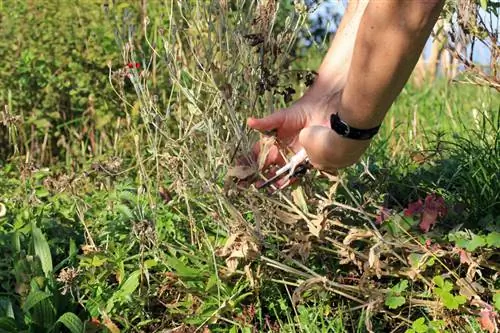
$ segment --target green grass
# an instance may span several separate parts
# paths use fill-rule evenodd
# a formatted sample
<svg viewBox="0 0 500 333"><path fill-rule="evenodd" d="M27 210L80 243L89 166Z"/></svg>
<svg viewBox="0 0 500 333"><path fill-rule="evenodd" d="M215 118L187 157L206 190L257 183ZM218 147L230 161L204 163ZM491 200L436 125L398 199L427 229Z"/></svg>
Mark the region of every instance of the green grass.
<svg viewBox="0 0 500 333"><path fill-rule="evenodd" d="M220 211L213 207L214 199L209 195L188 198L190 205L170 188L172 200L167 202L155 191L147 191L138 183L134 169L129 170L125 164L115 166L116 177L105 168L107 160L98 165L82 165L79 171L68 175L55 166L50 169L22 170L13 163L4 164L0 173L3 183L0 196L7 213L1 218L2 252L9 255L2 260L2 304L12 306L18 327L32 327L37 314L22 310L23 299L39 288L70 305L83 322L92 317L110 325L106 316L127 332L186 324L194 328L207 325L214 331L247 330L252 326L265 332L278 327L285 332L345 332L365 330L366 308L335 292L332 283L340 283L355 289L339 290L355 298L363 296L355 290L361 288L359 270L351 264L339 264L342 254L328 239L337 239L342 244L343 231L329 224L321 238L297 239L296 231L303 230L303 221L294 226L269 224L265 221L274 217L261 210L261 240L254 239L239 226L220 225ZM364 170L361 164L348 169L340 175L343 182L334 200L347 207L331 204L329 210L343 222L362 227L366 214L375 213L377 205L384 205L396 211L425 193L440 193L450 205L463 199L491 210L484 217L498 220L498 205L488 191L498 189L498 184L486 181L493 176L490 155L478 149L487 141L471 141L469 146L461 141L473 137L465 129L450 136L450 143L437 155L424 162L413 162L410 153L416 150L433 150L436 144L432 135L403 143L389 143L394 135L402 141L413 119L404 116L419 103L424 104L419 114L422 120L416 128L420 134L436 123L435 130L447 132L452 125L427 120L423 110L443 108L450 103L460 117L474 119L470 109L460 104L457 95L463 86L437 86L430 94L407 88L390 114L402 123L393 130L402 132L397 135L384 125L384 131L364 159L374 179L361 174ZM479 208L467 206L462 213L451 212L427 237L439 243L447 254L442 259L442 269L437 263L422 272L425 276L446 273L445 267L456 267L453 251L447 244L446 237L458 222L469 224L472 232L486 235L499 226L493 220L485 221L487 229L468 218L480 214ZM258 254L249 254L247 270L240 263L234 273L229 273L219 250L229 235L241 233L238 246L257 244ZM38 258L32 234L35 225L41 228L50 249L51 273L45 278L42 270L44 258ZM483 104L486 112L494 103L484 89L469 89L468 104ZM375 328L386 330L406 323L387 320L372 309L370 317ZM374 276L368 279L372 291L389 287L401 279L391 273L380 281ZM233 216L252 229L256 220L255 211L250 207ZM363 242L347 246L367 255L376 238L365 237ZM439 182L446 172L442 165L453 159L454 169L465 174ZM79 271L74 280L56 279L67 266ZM495 260L486 244L471 251L471 256L482 254ZM495 284L487 278L497 269L483 269L484 286L491 289ZM313 281L321 276L327 280L309 285L299 295L296 288L305 281ZM301 246L310 247L303 256L289 253L291 242L300 250ZM483 164L485 177L467 178L474 175L472 166ZM417 278L412 284L416 294L407 294L408 299L424 291ZM417 307L407 313L410 320L424 314ZM393 270L405 271L404 265L392 262ZM393 249L402 255L406 252L404 243ZM467 155L473 146L475 155L473 165ZM424 236L416 230L409 232L418 239ZM374 291L365 303L379 298ZM349 207L362 209L362 213L351 212ZM485 135L496 134L484 126ZM54 310L54 322L62 313ZM59 295L64 285L67 291L66 295ZM388 232L384 237L389 241L393 238ZM492 297L487 290L482 293L487 298ZM315 182L317 187L325 188L325 184ZM476 123L468 122L472 131ZM394 158L394 146L399 150ZM441 113L444 122L448 115Z"/></svg>
<svg viewBox="0 0 500 333"><path fill-rule="evenodd" d="M291 21L268 22L269 45L282 48L281 53L249 45L241 35L258 32L252 22L257 12L253 3L240 2L236 11L194 1L152 8L148 36L116 35L123 54L111 53L126 63L138 62L148 69L148 76L134 70L129 78L121 77L119 69L113 66L107 93L96 94L96 113L67 120L50 119L52 125L33 127L34 120L47 118L37 111L27 120L20 106L30 102L25 95L4 93L7 115L21 117L3 126L0 135L10 148L0 151L6 158L0 164L0 285L0 331L15 332L103 331L148 332L170 329L189 332L206 328L214 332L359 332L374 331L479 332L478 311L498 309L499 186L499 95L489 89L440 81L418 89L408 84L390 111L379 135L359 164L340 172L337 179L329 182L313 171L298 185L271 197L252 188L240 189L225 175L236 147L243 154L258 137L241 126L248 115L261 115L287 104L279 91L293 85L297 98L306 85L284 70L300 28L304 26L304 13L289 7ZM428 234L419 230L420 215L406 216L403 212L412 202L435 195L443 198L447 209ZM118 6L109 9L121 31L127 32L140 8ZM376 217L383 208L390 213L386 221L377 226ZM311 53L301 64L317 62L319 55ZM106 97L113 101L114 109L106 113ZM106 124L94 122L102 114Z"/></svg>

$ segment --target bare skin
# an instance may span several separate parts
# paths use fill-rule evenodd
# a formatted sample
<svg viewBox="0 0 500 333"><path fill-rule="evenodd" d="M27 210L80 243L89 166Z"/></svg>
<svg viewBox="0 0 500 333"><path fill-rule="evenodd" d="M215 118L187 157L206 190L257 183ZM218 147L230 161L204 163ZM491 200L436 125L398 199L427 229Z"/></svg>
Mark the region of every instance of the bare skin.
<svg viewBox="0 0 500 333"><path fill-rule="evenodd" d="M318 169L331 171L348 166L358 161L370 144L369 140L362 141L349 139L340 136L330 128L329 121L331 113L338 112L341 118L353 127L367 129L380 125L389 109L411 74L443 6L445 0L394 0L374 1L358 0L350 3L333 42L318 71L318 77L314 85L292 106L261 119L249 118L247 122L248 126L259 131L277 130L277 134L280 141L287 143L294 152L305 148L312 164ZM282 164L283 160L276 150L268 155L267 164Z"/></svg>

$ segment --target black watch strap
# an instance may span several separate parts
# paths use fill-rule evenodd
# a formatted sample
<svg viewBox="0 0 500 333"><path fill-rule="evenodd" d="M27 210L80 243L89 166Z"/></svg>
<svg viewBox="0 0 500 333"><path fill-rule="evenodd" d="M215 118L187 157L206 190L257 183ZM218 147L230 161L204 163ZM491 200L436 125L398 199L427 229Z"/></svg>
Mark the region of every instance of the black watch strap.
<svg viewBox="0 0 500 333"><path fill-rule="evenodd" d="M349 125L339 117L338 113L336 113L331 115L330 121L331 127L336 133L344 137L356 140L368 140L375 136L379 132L380 125L376 127L369 129L360 129L352 127Z"/></svg>

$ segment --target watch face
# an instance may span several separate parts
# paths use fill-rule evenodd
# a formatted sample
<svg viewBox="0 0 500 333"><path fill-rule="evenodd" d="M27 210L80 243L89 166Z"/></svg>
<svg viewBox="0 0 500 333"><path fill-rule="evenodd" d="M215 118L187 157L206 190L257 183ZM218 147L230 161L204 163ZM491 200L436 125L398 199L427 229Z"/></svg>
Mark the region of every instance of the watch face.
<svg viewBox="0 0 500 333"><path fill-rule="evenodd" d="M362 129L352 128L345 122L339 117L338 113L336 113L331 115L330 122L331 128L338 134L345 137L356 140L366 140L370 139L375 135L376 135L380 127L380 126L375 127L370 129Z"/></svg>
<svg viewBox="0 0 500 333"><path fill-rule="evenodd" d="M345 136L349 134L350 130L349 126L339 118L338 114L333 114L331 120L331 125L332 129L340 135Z"/></svg>
<svg viewBox="0 0 500 333"><path fill-rule="evenodd" d="M341 131L342 135L347 136L348 136L350 132L350 128L349 125L344 122L340 119L339 118L338 125Z"/></svg>

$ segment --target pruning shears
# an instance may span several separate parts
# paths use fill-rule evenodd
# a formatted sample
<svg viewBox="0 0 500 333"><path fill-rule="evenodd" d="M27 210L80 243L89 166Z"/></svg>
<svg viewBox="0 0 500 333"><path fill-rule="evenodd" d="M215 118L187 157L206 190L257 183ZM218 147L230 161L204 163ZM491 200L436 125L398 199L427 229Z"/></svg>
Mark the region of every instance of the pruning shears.
<svg viewBox="0 0 500 333"><path fill-rule="evenodd" d="M309 162L309 158L306 153L305 149L302 149L292 157L287 164L286 163L283 167L276 171L275 175L259 186L257 188L259 189L267 187L279 180L283 178L287 178L287 180L300 175L304 174L307 170L311 168L311 164Z"/></svg>

